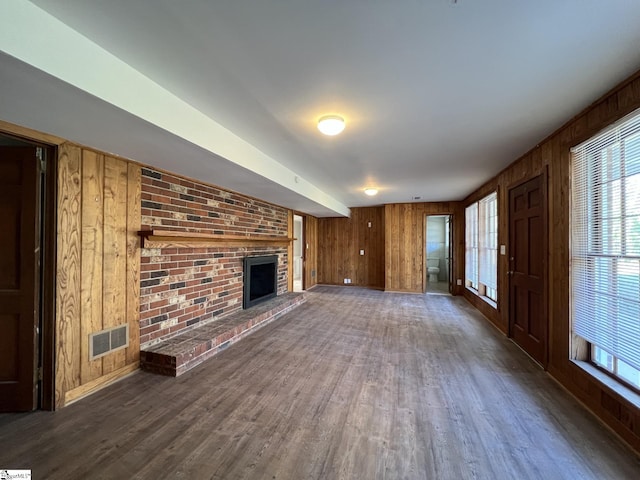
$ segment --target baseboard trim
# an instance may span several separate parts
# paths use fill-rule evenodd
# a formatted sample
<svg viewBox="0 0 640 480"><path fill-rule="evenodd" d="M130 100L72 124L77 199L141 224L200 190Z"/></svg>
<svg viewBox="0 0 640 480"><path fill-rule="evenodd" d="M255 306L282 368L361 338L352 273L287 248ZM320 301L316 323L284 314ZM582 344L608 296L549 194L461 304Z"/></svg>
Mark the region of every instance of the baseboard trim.
<svg viewBox="0 0 640 480"><path fill-rule="evenodd" d="M66 392L64 398L64 407L99 390L139 370L139 362L135 362L78 387Z"/></svg>

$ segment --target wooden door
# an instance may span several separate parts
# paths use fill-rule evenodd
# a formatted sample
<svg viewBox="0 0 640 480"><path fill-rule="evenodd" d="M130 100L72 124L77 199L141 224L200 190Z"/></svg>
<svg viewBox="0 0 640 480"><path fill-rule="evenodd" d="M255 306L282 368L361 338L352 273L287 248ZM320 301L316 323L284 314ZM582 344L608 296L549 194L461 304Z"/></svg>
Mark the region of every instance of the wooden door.
<svg viewBox="0 0 640 480"><path fill-rule="evenodd" d="M39 315L39 240L39 162L36 157L36 147L1 146L0 151L0 411L29 411L37 407L36 385L37 381L37 334Z"/></svg>
<svg viewBox="0 0 640 480"><path fill-rule="evenodd" d="M509 193L509 233L510 237L509 250L509 332L513 340L538 362L545 366L547 359L547 329L546 261L547 257L546 186L546 176L542 174L508 191Z"/></svg>

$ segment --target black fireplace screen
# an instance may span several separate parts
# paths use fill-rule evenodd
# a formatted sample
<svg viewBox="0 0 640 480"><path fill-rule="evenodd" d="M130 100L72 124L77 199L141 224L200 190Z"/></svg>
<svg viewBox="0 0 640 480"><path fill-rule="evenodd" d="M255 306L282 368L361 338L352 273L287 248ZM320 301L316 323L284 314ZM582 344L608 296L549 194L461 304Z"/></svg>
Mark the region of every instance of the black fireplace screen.
<svg viewBox="0 0 640 480"><path fill-rule="evenodd" d="M249 308L261 302L277 296L277 277L278 255L272 255L270 256L253 256L244 258L244 284L243 307L245 309Z"/></svg>

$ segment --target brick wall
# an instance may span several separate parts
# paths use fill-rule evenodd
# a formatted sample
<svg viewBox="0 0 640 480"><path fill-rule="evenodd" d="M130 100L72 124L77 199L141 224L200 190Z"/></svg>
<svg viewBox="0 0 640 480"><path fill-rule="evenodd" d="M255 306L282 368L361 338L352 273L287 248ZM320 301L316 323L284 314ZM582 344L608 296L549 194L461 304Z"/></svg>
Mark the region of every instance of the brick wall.
<svg viewBox="0 0 640 480"><path fill-rule="evenodd" d="M142 346L147 346L183 330L242 309L242 290L243 258L247 256L277 254L279 258L278 281L278 295L287 291L287 247L242 246L238 247L221 247L142 249L141 256L140 329ZM142 169L142 230L157 229L239 236L249 235L287 236L288 211L278 206L150 169Z"/></svg>

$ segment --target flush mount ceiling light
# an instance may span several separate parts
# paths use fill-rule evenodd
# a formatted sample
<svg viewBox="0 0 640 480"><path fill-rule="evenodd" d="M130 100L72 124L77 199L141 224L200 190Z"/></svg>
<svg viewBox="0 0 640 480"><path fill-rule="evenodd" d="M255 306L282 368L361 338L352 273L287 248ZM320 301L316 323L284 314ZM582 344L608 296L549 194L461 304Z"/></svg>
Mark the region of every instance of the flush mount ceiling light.
<svg viewBox="0 0 640 480"><path fill-rule="evenodd" d="M320 132L326 135L331 136L337 135L343 131L345 127L345 122L343 118L337 115L328 115L321 117L318 121L318 128Z"/></svg>
<svg viewBox="0 0 640 480"><path fill-rule="evenodd" d="M364 193L369 196L374 196L378 193L378 189L377 188L369 187L364 189Z"/></svg>

